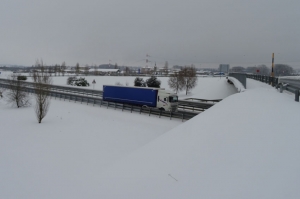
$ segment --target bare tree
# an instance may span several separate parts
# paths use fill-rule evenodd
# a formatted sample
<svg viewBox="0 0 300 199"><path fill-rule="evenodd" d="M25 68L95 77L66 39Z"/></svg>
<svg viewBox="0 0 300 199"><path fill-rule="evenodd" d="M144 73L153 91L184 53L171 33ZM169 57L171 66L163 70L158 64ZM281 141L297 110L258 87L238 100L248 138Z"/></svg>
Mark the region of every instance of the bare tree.
<svg viewBox="0 0 300 199"><path fill-rule="evenodd" d="M85 65L84 70L84 74L87 76L89 73L89 66L87 65Z"/></svg>
<svg viewBox="0 0 300 199"><path fill-rule="evenodd" d="M18 80L17 75L11 75L9 79L8 86L7 101L10 103L15 104L18 108L20 107L29 106L30 104L30 102L28 94L26 91L26 89L25 82L22 80Z"/></svg>
<svg viewBox="0 0 300 199"><path fill-rule="evenodd" d="M241 66L235 66L231 68L231 72L240 72L238 73L245 71L245 68Z"/></svg>
<svg viewBox="0 0 300 199"><path fill-rule="evenodd" d="M50 90L50 85L52 82L52 78L48 75L50 74L46 73L42 70L38 70L36 73L36 78L34 87L35 91L35 96L36 102L35 111L38 122L41 123L42 120L46 115L48 111L50 102L50 98L49 94ZM40 66L43 68L43 65Z"/></svg>
<svg viewBox="0 0 300 199"><path fill-rule="evenodd" d="M63 61L61 67L61 72L64 77L66 70L65 72L66 68L66 64L65 61Z"/></svg>
<svg viewBox="0 0 300 199"><path fill-rule="evenodd" d="M164 71L166 75L167 77L168 75L168 69L169 71L168 66L168 61L166 61L164 67Z"/></svg>
<svg viewBox="0 0 300 199"><path fill-rule="evenodd" d="M169 87L177 93L177 92L182 90L183 89L185 85L184 86L183 73L181 72L176 72L173 74L171 74L169 79L168 82Z"/></svg>
<svg viewBox="0 0 300 199"><path fill-rule="evenodd" d="M40 60L37 59L35 64L35 68L32 73L32 78L35 83L37 80L38 74L41 73L46 73L46 67L45 67L42 59Z"/></svg>
<svg viewBox="0 0 300 199"><path fill-rule="evenodd" d="M53 66L49 66L48 68L48 72L51 77L54 70L54 67Z"/></svg>
<svg viewBox="0 0 300 199"><path fill-rule="evenodd" d="M75 73L77 76L80 72L80 68L79 63L76 63L75 69Z"/></svg>
<svg viewBox="0 0 300 199"><path fill-rule="evenodd" d="M271 69L269 68L265 65L259 65L257 66L253 66L247 67L247 71L254 74L263 75L269 76L271 72Z"/></svg>
<svg viewBox="0 0 300 199"><path fill-rule="evenodd" d="M61 65L57 65L57 70L58 76L61 76L62 68L61 70Z"/></svg>
<svg viewBox="0 0 300 199"><path fill-rule="evenodd" d="M291 74L295 71L294 70L291 66L283 64L275 64L274 68L274 72L275 76L286 76L293 75Z"/></svg>
<svg viewBox="0 0 300 199"><path fill-rule="evenodd" d="M97 69L97 66L95 64L94 69L94 74L95 76L99 75L99 73Z"/></svg>
<svg viewBox="0 0 300 199"><path fill-rule="evenodd" d="M125 74L123 74L127 76L131 74L131 71L129 67L125 67Z"/></svg>
<svg viewBox="0 0 300 199"><path fill-rule="evenodd" d="M58 71L58 67L57 63L54 67L54 71L53 71L56 77Z"/></svg>
<svg viewBox="0 0 300 199"><path fill-rule="evenodd" d="M182 75L182 84L183 84L186 91L186 96L188 92L189 91L197 85L197 81L196 70L194 66L192 64L191 66L187 66L185 67L180 71Z"/></svg>

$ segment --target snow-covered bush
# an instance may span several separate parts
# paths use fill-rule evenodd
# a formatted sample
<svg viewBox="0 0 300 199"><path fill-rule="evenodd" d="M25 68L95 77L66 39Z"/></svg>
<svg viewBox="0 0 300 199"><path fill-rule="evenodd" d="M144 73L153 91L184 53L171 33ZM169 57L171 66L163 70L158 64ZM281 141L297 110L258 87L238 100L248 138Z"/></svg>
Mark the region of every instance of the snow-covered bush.
<svg viewBox="0 0 300 199"><path fill-rule="evenodd" d="M146 83L144 82L143 78L136 77L134 81L134 86L141 87L146 87Z"/></svg>
<svg viewBox="0 0 300 199"><path fill-rule="evenodd" d="M67 85L73 85L73 82L78 79L74 76L69 76L71 77L68 77L67 81Z"/></svg>
<svg viewBox="0 0 300 199"><path fill-rule="evenodd" d="M155 77L156 76L151 76L150 78L146 80L146 83L148 87L151 87L160 88L161 83L162 82Z"/></svg>
<svg viewBox="0 0 300 199"><path fill-rule="evenodd" d="M67 79L67 83L68 85L77 86L89 86L89 84L86 79L81 77L78 79L75 77L70 77Z"/></svg>

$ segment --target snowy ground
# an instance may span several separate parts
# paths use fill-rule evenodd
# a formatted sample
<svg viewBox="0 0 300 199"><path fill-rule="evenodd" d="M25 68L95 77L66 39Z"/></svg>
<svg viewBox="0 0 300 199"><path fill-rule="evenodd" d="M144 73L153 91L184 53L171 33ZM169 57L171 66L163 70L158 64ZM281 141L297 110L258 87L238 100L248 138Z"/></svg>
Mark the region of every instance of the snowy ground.
<svg viewBox="0 0 300 199"><path fill-rule="evenodd" d="M42 124L38 124L34 117L33 107L19 109L8 106L2 98L0 104L0 198L139 198L273 198L300 198L299 184L300 180L299 132L297 125L299 118L300 104L293 100L294 96L287 93L280 93L268 85L248 78L246 91L230 96L203 113L186 122L178 120L160 119L154 116L143 115L117 110L95 107L56 100L52 100L49 112ZM202 78L200 85L191 92L195 96L200 94L203 98L220 95L227 87L216 86L226 79ZM112 79L108 84L114 84L116 80ZM97 85L102 82L99 78ZM204 93L197 93L200 89Z"/></svg>
<svg viewBox="0 0 300 199"><path fill-rule="evenodd" d="M231 85L226 83L226 77L198 77L198 82L196 88L192 89L191 91L187 96L184 90L178 93L180 99L190 98L207 99L211 100L218 99L222 99L237 92L237 89ZM103 90L103 85L115 85L117 82L123 85L133 86L135 77L125 76L83 76L90 84L90 89ZM53 84L58 85L67 86L66 81L67 83L67 76L52 76ZM161 88L165 88L166 90L170 90L168 83L168 77L157 77L161 82ZM7 78L12 72L3 72L0 78ZM95 79L96 83L94 86L91 84ZM141 77L145 80L150 77ZM27 81L33 81L29 77ZM82 76L77 76L80 77Z"/></svg>

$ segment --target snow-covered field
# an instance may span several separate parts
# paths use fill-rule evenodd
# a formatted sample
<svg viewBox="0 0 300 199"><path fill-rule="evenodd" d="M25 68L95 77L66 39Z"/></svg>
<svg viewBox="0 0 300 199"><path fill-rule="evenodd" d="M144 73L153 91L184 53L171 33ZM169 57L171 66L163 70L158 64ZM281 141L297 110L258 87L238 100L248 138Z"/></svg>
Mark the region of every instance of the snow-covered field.
<svg viewBox="0 0 300 199"><path fill-rule="evenodd" d="M186 122L133 113L56 100L52 100L49 112L42 124L38 124L34 117L34 111L32 107L16 109L8 106L4 100L0 99L0 198L146 198L257 198L300 198L300 180L299 131L297 125L299 119L300 105L293 100L294 96L287 93L280 93L268 85L248 79L246 91L228 97L208 110ZM235 93L235 88L223 79L205 77L200 79L197 86L188 97L197 96L201 98L220 97L232 88ZM116 80L123 84L132 84L134 77L119 79L108 77L99 77L96 81L100 91L103 84L115 84ZM54 78L54 84L65 85L63 77ZM166 87L168 81L160 78L162 82L162 87Z"/></svg>
<svg viewBox="0 0 300 199"><path fill-rule="evenodd" d="M190 98L207 99L211 100L218 99L222 99L237 92L237 90L231 85L223 82L227 81L225 77L198 77L197 87L191 90L191 93L185 94L185 90L178 93L180 99ZM94 85L94 89L99 90L103 90L103 85L115 85L117 82L123 85L133 86L135 77L127 76L77 76L80 77L84 77L90 84L89 89L93 89L92 83L94 79L97 83ZM52 76L53 84L58 85L67 86L66 82L68 77L66 76ZM168 77L157 77L161 82L161 88L165 88L166 90L170 90L168 83ZM3 72L0 78L8 78L11 72ZM145 80L150 77L141 77ZM27 82L28 81L32 81L32 78L28 78Z"/></svg>

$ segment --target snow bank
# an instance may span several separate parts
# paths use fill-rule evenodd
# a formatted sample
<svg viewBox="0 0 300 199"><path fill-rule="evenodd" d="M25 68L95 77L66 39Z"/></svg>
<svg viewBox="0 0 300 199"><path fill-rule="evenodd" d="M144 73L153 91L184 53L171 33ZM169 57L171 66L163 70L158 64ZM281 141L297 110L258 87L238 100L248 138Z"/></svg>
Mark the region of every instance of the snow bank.
<svg viewBox="0 0 300 199"><path fill-rule="evenodd" d="M267 198L271 199L282 198L300 198L299 186L300 182L299 130L297 126L300 109L299 103L294 102L289 95L278 93L274 88L259 88L247 90L241 93L230 96L205 112L161 136L155 140L103 172L98 176L100 185L97 190L101 198L207 198L214 199Z"/></svg>
<svg viewBox="0 0 300 199"><path fill-rule="evenodd" d="M229 80L233 83L236 88L238 92L244 92L246 89L245 88L240 81L233 77L228 77Z"/></svg>
<svg viewBox="0 0 300 199"><path fill-rule="evenodd" d="M299 134L295 125L298 123L299 103L294 102L293 96L278 92L268 85L252 80L247 80L248 88L245 92L232 95L196 117L183 123L179 120L173 120L123 111L96 107L55 100L52 100L49 112L42 124L37 124L32 107L19 109L8 107L4 101L0 99L0 198L150 198L273 198L300 198L298 187L300 180ZM199 78L198 85L193 91L194 96L204 98L228 95L231 88L235 94L236 89L226 82L226 78ZM130 81L124 78L98 77L97 85L114 83L116 81ZM58 77L64 83L66 77ZM166 80L162 79L162 84L166 86Z"/></svg>

